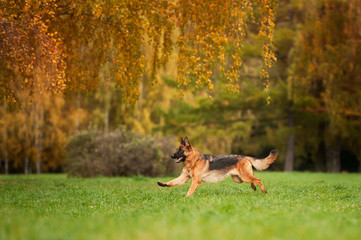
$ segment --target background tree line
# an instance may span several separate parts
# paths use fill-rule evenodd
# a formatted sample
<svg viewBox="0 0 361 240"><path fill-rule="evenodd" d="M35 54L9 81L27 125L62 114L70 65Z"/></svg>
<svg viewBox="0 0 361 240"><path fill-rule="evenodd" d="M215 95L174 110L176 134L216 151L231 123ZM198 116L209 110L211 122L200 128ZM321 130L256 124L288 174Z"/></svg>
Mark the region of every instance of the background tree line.
<svg viewBox="0 0 361 240"><path fill-rule="evenodd" d="M143 135L166 136L188 136L200 151L216 154L233 153L261 156L272 148L278 148L282 154L272 169L289 171L302 170L335 172L344 171L360 171L360 115L361 29L361 7L359 1L334 0L294 1L279 0L275 15L276 1L238 1L215 1L210 3L201 1L92 1L1 1L0 48L0 94L2 98L0 125L0 172L62 172L67 161L64 147L69 137L79 132L97 130L111 132L120 128ZM177 141L168 141L167 149L175 146ZM278 60L274 67L268 70L276 56Z"/></svg>

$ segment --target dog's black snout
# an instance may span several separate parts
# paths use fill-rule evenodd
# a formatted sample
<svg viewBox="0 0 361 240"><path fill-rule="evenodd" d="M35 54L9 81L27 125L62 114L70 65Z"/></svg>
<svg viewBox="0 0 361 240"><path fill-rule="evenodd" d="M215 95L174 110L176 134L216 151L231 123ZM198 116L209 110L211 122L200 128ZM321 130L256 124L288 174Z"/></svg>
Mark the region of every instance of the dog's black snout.
<svg viewBox="0 0 361 240"><path fill-rule="evenodd" d="M173 154L172 153L171 158L175 158L175 155Z"/></svg>

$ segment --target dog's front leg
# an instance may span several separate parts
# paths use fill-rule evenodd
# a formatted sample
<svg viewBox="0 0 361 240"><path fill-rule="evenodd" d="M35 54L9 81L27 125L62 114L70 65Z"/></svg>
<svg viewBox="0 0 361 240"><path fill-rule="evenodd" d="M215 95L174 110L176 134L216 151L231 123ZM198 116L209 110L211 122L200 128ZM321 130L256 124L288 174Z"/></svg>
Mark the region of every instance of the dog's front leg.
<svg viewBox="0 0 361 240"><path fill-rule="evenodd" d="M187 193L185 197L188 197L192 195L201 183L201 178L199 177L193 177L191 186L190 187L190 188Z"/></svg>
<svg viewBox="0 0 361 240"><path fill-rule="evenodd" d="M187 183L190 178L190 177L188 173L184 168L181 174L178 178L172 180L166 183L165 183L158 181L157 184L162 187L169 187L177 185L182 185L186 183Z"/></svg>

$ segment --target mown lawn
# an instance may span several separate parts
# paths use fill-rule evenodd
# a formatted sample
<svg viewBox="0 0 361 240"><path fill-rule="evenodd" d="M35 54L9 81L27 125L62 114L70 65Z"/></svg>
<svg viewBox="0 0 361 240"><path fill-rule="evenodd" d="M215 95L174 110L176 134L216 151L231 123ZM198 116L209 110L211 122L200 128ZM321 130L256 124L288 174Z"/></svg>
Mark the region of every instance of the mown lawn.
<svg viewBox="0 0 361 240"><path fill-rule="evenodd" d="M269 239L361 239L361 174L280 173L274 172L256 172L256 176L260 177L268 191L267 196L258 189L255 193L248 184L236 184L229 179L217 184L202 184L191 198L183 198L191 184L172 188L161 188L157 186L156 180L168 181L170 177L157 179L140 177L126 178L106 178L84 179L67 178L66 175L16 176L0 176L0 239L107 239Z"/></svg>

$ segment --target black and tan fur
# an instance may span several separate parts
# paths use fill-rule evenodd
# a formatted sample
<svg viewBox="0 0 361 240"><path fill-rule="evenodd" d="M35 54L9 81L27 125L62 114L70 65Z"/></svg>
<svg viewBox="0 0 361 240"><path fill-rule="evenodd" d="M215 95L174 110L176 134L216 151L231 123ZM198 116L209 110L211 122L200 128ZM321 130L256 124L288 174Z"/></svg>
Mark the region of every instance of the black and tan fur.
<svg viewBox="0 0 361 240"><path fill-rule="evenodd" d="M258 170L263 170L268 168L276 159L278 155L277 150L272 150L268 157L261 159L257 159L249 156L233 155L220 155L216 156L208 154L202 155L198 150L191 146L187 137L183 140L181 137L181 144L177 149L177 151L170 157L177 159L176 163L184 162L184 166L181 175L177 178L165 183L158 181L158 185L164 187L168 187L185 184L192 178L192 183L190 188L185 197L191 196L202 182L208 183L221 181L228 176L231 176L232 180L238 183L246 182L247 183L251 183L252 190L256 190L255 183L259 186L262 192L267 193L265 188L260 179L255 177L253 171L252 166Z"/></svg>

